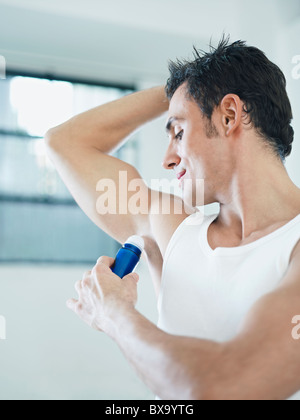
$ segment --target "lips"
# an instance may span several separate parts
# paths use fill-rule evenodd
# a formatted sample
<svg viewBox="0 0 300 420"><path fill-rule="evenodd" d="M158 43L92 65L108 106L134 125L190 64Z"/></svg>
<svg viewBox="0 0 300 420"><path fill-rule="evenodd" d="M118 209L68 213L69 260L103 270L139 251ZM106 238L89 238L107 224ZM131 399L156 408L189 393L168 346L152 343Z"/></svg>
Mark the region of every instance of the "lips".
<svg viewBox="0 0 300 420"><path fill-rule="evenodd" d="M186 173L186 171L183 171L177 174L177 179L180 180Z"/></svg>

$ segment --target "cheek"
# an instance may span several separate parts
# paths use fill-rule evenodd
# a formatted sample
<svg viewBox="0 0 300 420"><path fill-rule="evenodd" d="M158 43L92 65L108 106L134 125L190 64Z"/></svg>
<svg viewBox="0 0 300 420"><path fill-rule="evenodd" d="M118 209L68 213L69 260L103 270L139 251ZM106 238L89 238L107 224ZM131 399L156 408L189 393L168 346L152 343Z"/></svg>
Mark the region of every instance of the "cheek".
<svg viewBox="0 0 300 420"><path fill-rule="evenodd" d="M186 162L186 168L188 172L187 177L192 179L194 180L199 179L203 179L205 176L206 171L205 168L205 164L201 156L197 155L199 156L190 156L186 159L185 164Z"/></svg>
<svg viewBox="0 0 300 420"><path fill-rule="evenodd" d="M193 149L193 150L190 149L188 158L191 165L192 165L195 176L202 178L206 178L210 174L212 170L214 157L214 153L212 149L208 149L207 147L199 147L199 144L198 147Z"/></svg>

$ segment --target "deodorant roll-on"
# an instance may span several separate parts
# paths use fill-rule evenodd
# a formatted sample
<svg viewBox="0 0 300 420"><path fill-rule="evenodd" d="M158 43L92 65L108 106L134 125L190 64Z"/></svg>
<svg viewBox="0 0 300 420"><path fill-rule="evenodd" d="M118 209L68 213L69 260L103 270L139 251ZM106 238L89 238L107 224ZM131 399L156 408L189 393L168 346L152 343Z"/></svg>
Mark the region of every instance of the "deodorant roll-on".
<svg viewBox="0 0 300 420"><path fill-rule="evenodd" d="M141 237L137 236L131 236L126 242L123 246L118 252L116 256L115 262L111 269L115 274L121 278L133 272L140 260L142 253L144 249L144 241Z"/></svg>

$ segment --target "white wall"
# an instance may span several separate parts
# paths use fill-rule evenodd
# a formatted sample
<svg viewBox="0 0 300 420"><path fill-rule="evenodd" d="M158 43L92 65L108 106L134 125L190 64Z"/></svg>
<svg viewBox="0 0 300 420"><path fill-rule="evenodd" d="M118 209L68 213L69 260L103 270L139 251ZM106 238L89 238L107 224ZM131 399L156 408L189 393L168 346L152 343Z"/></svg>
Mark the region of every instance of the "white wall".
<svg viewBox="0 0 300 420"><path fill-rule="evenodd" d="M0 314L6 317L6 341L0 341L0 399L93 399L97 400L114 399L152 399L153 395L137 377L113 341L103 334L99 334L82 323L65 305L66 299L76 296L74 285L90 267L8 266L0 266ZM139 300L138 309L149 319L156 323L157 317L154 293L147 269L143 262L137 270L141 277L139 288Z"/></svg>
<svg viewBox="0 0 300 420"><path fill-rule="evenodd" d="M204 0L126 0L64 0L0 0L0 54L5 55L9 67L33 69L50 73L57 73L117 82L142 83L151 81L164 82L167 75L167 61L171 58L190 56L193 44L200 48L205 48L212 37L215 43L223 32L230 33L233 39L244 39L264 50L272 57L276 57L278 29L282 25L289 26L291 19L299 18L299 0L252 0L250 4L247 0L215 0L208 2Z"/></svg>
<svg viewBox="0 0 300 420"><path fill-rule="evenodd" d="M0 0L0 53L6 57L9 67L122 83L132 83L141 88L164 83L167 76L167 59L189 56L193 44L205 49L212 35L215 43L223 31L232 34L232 39L243 39L261 48L285 70L294 109L296 137L293 156L286 163L292 177L300 187L300 81L291 79L292 57L300 53L299 0L260 0L244 1L164 0L139 1L105 0L51 0ZM136 399L151 398L152 394L141 384L115 345L106 337L90 330L65 308L65 300L74 294L73 285L89 267L60 267L0 266L0 315L7 317L7 341L0 341L0 399ZM160 167L167 143L163 118L141 131L139 169L149 183L153 177L173 177ZM155 299L147 269L143 262L139 270L141 274L139 309L155 323L157 317Z"/></svg>

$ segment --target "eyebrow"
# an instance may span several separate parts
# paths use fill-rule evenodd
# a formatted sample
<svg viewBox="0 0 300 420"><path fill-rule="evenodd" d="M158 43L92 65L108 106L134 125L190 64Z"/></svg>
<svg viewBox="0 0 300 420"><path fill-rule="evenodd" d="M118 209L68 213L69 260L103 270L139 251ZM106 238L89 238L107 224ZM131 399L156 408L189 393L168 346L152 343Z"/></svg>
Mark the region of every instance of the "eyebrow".
<svg viewBox="0 0 300 420"><path fill-rule="evenodd" d="M182 121L185 119L176 117L171 117L168 121L166 125L166 131L168 134L171 130L172 124L176 121Z"/></svg>

